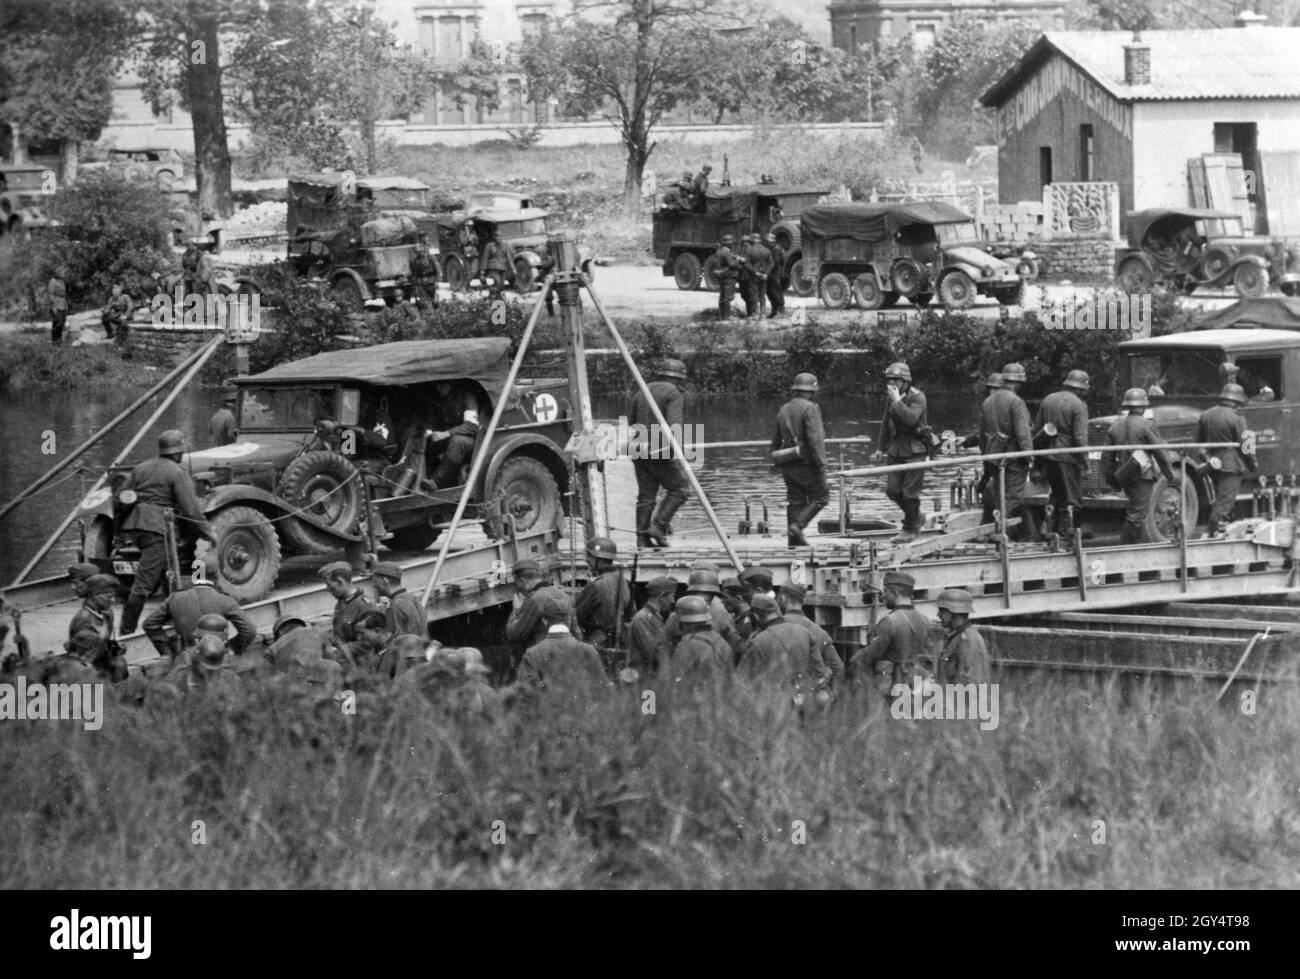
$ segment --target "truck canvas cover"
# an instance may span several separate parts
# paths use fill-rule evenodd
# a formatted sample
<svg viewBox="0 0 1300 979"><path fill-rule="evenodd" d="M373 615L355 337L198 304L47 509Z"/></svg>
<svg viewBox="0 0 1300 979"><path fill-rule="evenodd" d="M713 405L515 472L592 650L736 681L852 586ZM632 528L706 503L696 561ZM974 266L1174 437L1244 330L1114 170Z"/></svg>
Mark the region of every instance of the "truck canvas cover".
<svg viewBox="0 0 1300 979"><path fill-rule="evenodd" d="M942 202L918 202L905 204L844 203L817 205L805 209L800 216L804 234L822 238L847 238L860 241L873 242L887 240L901 227L914 224L945 224L970 222L973 218L958 209Z"/></svg>
<svg viewBox="0 0 1300 979"><path fill-rule="evenodd" d="M772 198L778 200L784 196L807 195L826 195L828 189L776 184L758 184L720 188L712 188L705 192L705 215L721 223L742 220L753 213L756 201L760 198Z"/></svg>
<svg viewBox="0 0 1300 979"><path fill-rule="evenodd" d="M1210 315L1197 326L1198 330L1219 329L1233 327L1239 328L1251 326L1300 330L1300 299L1277 297L1245 298Z"/></svg>
<svg viewBox="0 0 1300 979"><path fill-rule="evenodd" d="M232 379L233 383L243 386L349 383L395 386L468 378L478 381L495 402L503 387L509 368L509 339L492 337L451 340L410 340L346 350L331 351L279 366L256 375Z"/></svg>

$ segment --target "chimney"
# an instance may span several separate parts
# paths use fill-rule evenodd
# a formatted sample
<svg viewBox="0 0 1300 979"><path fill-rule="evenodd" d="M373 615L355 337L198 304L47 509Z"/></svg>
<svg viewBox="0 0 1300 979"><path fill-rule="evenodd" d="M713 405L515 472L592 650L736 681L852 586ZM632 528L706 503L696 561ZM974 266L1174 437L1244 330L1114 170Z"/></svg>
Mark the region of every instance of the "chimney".
<svg viewBox="0 0 1300 979"><path fill-rule="evenodd" d="M1240 28L1246 28L1261 24L1267 21L1267 17L1254 12L1250 10L1244 10L1234 17L1234 26Z"/></svg>
<svg viewBox="0 0 1300 979"><path fill-rule="evenodd" d="M1125 83L1130 86L1150 84L1151 79L1150 46L1141 40L1140 32L1135 31L1131 43L1124 45L1124 71Z"/></svg>

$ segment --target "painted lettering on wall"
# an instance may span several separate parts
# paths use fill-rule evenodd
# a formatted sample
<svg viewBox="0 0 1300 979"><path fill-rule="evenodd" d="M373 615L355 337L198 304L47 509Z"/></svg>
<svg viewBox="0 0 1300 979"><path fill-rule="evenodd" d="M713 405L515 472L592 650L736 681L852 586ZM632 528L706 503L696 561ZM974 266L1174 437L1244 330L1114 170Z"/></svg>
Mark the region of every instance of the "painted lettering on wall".
<svg viewBox="0 0 1300 979"><path fill-rule="evenodd" d="M998 145L1004 145L1008 137L1019 132L1063 92L1068 92L1093 111L1119 134L1128 139L1132 139L1132 107L1118 101L1091 79L1061 57L1053 56L1051 60L1025 81L1014 96L1008 99L998 110Z"/></svg>

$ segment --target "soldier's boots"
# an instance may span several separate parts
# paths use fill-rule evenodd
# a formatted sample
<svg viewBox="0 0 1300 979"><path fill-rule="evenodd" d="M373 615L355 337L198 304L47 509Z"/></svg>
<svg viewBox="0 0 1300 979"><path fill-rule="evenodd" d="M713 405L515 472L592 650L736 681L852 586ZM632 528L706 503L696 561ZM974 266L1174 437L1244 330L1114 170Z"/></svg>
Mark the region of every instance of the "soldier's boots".
<svg viewBox="0 0 1300 979"><path fill-rule="evenodd" d="M652 504L640 505L636 507L636 533L637 547L652 547L657 546L650 535L652 516L656 505Z"/></svg>
<svg viewBox="0 0 1300 979"><path fill-rule="evenodd" d="M923 522L921 515L921 501L917 499L902 499L903 519L902 531L891 539L891 543L904 543L915 540Z"/></svg>
<svg viewBox="0 0 1300 979"><path fill-rule="evenodd" d="M673 517L684 501L667 495L659 504L652 518L647 534L651 541L650 546L655 547L668 547L668 539L670 532L670 523Z"/></svg>
<svg viewBox="0 0 1300 979"><path fill-rule="evenodd" d="M788 539L790 546L805 546L809 544L803 531L823 508L824 504L810 503L799 509L789 508L788 513Z"/></svg>

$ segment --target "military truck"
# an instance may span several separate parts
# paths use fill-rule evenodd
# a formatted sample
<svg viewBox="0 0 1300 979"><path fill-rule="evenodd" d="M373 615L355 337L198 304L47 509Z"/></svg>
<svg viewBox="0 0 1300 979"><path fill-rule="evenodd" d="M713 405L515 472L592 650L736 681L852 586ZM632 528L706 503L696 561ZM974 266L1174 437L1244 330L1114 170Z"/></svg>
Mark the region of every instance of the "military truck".
<svg viewBox="0 0 1300 979"><path fill-rule="evenodd" d="M1211 328L1119 343L1118 392L1137 387L1146 390L1151 403L1149 412L1167 443L1194 442L1199 414L1216 403L1217 397L1230 376L1243 387L1250 402L1242 407L1248 429L1255 432L1260 476L1267 481L1271 494L1280 490L1292 500L1300 464L1300 415L1296 411L1300 397L1300 301L1277 299L1276 315L1252 316L1217 314L1205 324ZM1156 483L1146 527L1153 540L1172 539L1179 519L1190 536L1208 517L1213 494L1208 476L1197 476L1189 466L1188 484L1181 487L1160 477ZM1119 415L1091 419L1089 428L1090 460L1083 486L1084 510L1092 518L1122 519L1126 497L1106 484L1100 467L1107 430ZM1243 484L1236 511L1238 518L1252 515L1254 485ZM1030 501L1037 506L1047 502L1047 486L1033 484ZM1179 453L1172 453L1171 463L1177 476ZM1189 453L1189 464L1198 453Z"/></svg>
<svg viewBox="0 0 1300 979"><path fill-rule="evenodd" d="M339 172L292 176L289 180L286 225L288 234L287 261L299 276L326 284L337 301L352 311L360 311L370 300L392 301L399 290L430 306L440 273L437 253L427 237L436 227L436 217L426 210L432 190L421 182L399 177L369 177L354 180Z"/></svg>
<svg viewBox="0 0 1300 979"><path fill-rule="evenodd" d="M549 235L556 230L553 214L545 209L522 206L499 209L484 208L441 215L438 219L438 250L444 279L453 291L463 292L469 289L473 281L483 277L482 263L484 251L493 234L498 234L512 254L513 288L524 295L540 285L537 272L543 264ZM584 245L579 247L580 268L590 279L595 273L592 254Z"/></svg>
<svg viewBox="0 0 1300 979"><path fill-rule="evenodd" d="M864 310L893 306L901 296L917 306L927 305L936 293L946 309L966 309L978 295L990 295L1006 306L1022 302L1028 266L1014 266L983 251L971 216L943 202L925 201L912 203L842 203L818 205L806 209L800 219L804 244L797 276L815 284L825 306L841 310L854 302Z"/></svg>
<svg viewBox="0 0 1300 979"><path fill-rule="evenodd" d="M454 483L438 486L431 480L440 450L429 437L426 408L439 397L438 383L449 382L476 395L481 422L475 452L488 455L471 493L472 510L489 536L500 539L519 532L558 528L567 509L569 470L564 451L573 425L565 378L517 379L500 423L490 443L482 437L508 375L510 341L504 337L471 339L406 341L320 354L233 381L238 387L238 439L232 444L188 452L181 464L192 473L200 504L216 532L219 576L223 589L240 601L259 600L274 586L285 555L326 555L367 543L367 528L382 546L401 551L421 551L436 541L458 504L470 466L465 466ZM82 502L87 560L109 560L118 575L132 576L138 551L126 539L115 540L120 507L105 493ZM113 471L110 491L116 498L131 468ZM324 415L339 426L324 435L315 421ZM187 568L192 554L187 548L180 561Z"/></svg>
<svg viewBox="0 0 1300 979"><path fill-rule="evenodd" d="M31 165L2 165L0 169L0 234L15 234L24 229L48 228L50 221L45 211L48 199L44 193L46 174L52 172L50 167Z"/></svg>
<svg viewBox="0 0 1300 979"><path fill-rule="evenodd" d="M679 290L718 289L715 254L722 234L772 233L786 253L786 276L798 260L801 241L799 219L804 209L815 204L829 193L829 189L773 184L758 184L710 189L698 210L661 209L654 214L652 248L654 257L662 262L662 275L673 277Z"/></svg>

